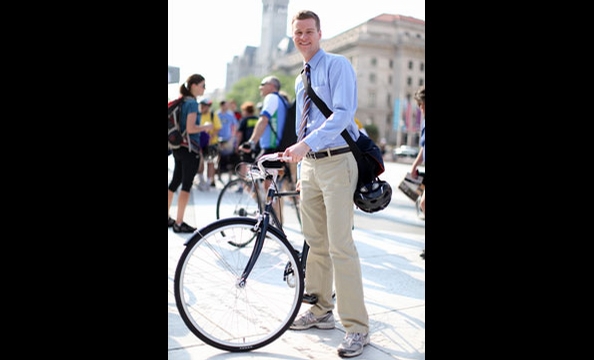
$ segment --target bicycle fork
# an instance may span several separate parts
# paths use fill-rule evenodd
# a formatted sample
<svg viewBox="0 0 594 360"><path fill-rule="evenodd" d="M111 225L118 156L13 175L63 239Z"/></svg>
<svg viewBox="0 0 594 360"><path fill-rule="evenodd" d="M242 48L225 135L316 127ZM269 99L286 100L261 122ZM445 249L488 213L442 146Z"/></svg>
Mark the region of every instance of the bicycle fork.
<svg viewBox="0 0 594 360"><path fill-rule="evenodd" d="M264 214L259 214L257 223L254 226L254 230L257 234L255 245L248 261L246 267L239 278L236 283L236 287L240 288L244 288L246 284L247 279L253 268L262 250L265 239L265 235L267 231L269 224L269 217L265 209Z"/></svg>
<svg viewBox="0 0 594 360"><path fill-rule="evenodd" d="M241 288L245 287L247 279L253 268L262 250L266 238L265 236L270 225L270 220L271 212L274 214L272 207L272 201L275 190L274 192L273 186L270 186L268 190L268 197L263 214L258 214L258 220L254 226L254 231L258 233L255 245L247 264L241 276L236 283L236 287Z"/></svg>

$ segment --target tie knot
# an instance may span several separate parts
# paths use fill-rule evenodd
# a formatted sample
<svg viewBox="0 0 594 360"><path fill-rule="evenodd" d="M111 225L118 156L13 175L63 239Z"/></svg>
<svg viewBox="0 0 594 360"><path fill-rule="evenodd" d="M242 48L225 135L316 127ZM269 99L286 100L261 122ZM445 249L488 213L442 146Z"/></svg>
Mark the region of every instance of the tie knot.
<svg viewBox="0 0 594 360"><path fill-rule="evenodd" d="M305 63L305 71L308 72L309 72L310 68L310 65L307 63Z"/></svg>

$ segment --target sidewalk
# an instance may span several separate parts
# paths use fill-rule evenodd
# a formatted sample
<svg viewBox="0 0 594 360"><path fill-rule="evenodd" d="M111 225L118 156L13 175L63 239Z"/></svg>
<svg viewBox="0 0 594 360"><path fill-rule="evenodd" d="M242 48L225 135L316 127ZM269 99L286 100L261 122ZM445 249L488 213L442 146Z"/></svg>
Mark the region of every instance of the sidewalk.
<svg viewBox="0 0 594 360"><path fill-rule="evenodd" d="M386 162L386 171L380 178L389 182L394 191L390 205L381 212L369 214L356 210L355 223L374 221L386 221L387 225L371 231L355 228L353 233L361 259L366 304L370 320L371 342L357 359L382 360L392 359L409 360L425 360L425 262L419 255L424 246L424 221L417 217L414 204L396 188L411 165ZM189 331L178 314L173 293L173 279L177 261L183 249L183 243L191 234L176 234L169 228L168 237L168 360L234 359L239 358L262 359L309 360L341 359L335 352L345 333L335 310L336 328L331 330L310 329L303 331L288 330L272 344L247 353L232 353L220 350L205 344ZM186 215L187 222L200 228L216 219L215 208L218 192L222 186L219 182L216 189L203 193L194 187ZM297 221L289 216L285 220L289 237L299 235ZM402 231L387 230L399 225ZM169 177L173 166L170 158ZM175 201L170 213L175 214ZM304 303L300 312L309 307Z"/></svg>

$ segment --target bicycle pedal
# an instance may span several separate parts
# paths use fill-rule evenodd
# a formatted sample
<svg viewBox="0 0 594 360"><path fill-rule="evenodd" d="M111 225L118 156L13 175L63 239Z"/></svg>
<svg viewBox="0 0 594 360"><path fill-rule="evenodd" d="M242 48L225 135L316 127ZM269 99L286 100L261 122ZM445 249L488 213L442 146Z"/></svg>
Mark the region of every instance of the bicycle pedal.
<svg viewBox="0 0 594 360"><path fill-rule="evenodd" d="M304 303L313 304L317 303L318 298L317 297L316 295L312 295L305 293L303 297L303 298L302 302Z"/></svg>

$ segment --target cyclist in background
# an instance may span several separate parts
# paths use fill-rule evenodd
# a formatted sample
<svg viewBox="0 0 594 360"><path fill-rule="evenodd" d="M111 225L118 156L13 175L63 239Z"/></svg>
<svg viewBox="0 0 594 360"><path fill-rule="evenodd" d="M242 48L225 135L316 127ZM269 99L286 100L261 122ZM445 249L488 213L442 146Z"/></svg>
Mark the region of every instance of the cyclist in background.
<svg viewBox="0 0 594 360"><path fill-rule="evenodd" d="M242 147L243 151L250 152L255 151L257 142L261 149L256 159L263 155L277 152L277 146L281 140L275 135L284 133L283 132L287 109L284 105L279 93L281 86L280 80L273 75L264 77L259 87L260 93L263 98L263 103L259 118L255 126L253 133L246 143ZM274 209L279 216L279 220L283 223L282 208L284 202L279 199L274 204ZM270 185L270 180L265 180L265 186L266 190ZM276 134L271 129L270 125L276 129Z"/></svg>

